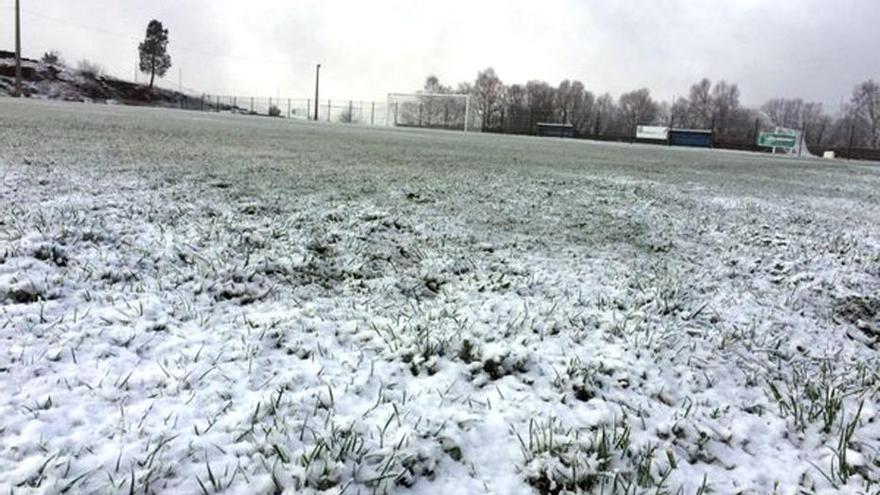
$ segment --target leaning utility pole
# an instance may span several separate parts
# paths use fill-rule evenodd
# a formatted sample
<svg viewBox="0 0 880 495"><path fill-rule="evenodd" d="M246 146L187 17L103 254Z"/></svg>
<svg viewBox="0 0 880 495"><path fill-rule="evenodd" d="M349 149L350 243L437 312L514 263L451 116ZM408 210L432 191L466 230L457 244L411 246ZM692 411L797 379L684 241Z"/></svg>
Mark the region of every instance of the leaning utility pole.
<svg viewBox="0 0 880 495"><path fill-rule="evenodd" d="M21 46L20 23L20 7L19 0L16 0L15 5L15 49L16 53L15 80L15 97L22 97L22 81L21 58Z"/></svg>
<svg viewBox="0 0 880 495"><path fill-rule="evenodd" d="M318 122L319 116L319 106L317 102L319 101L319 85L321 64L317 64L316 71L315 95L315 103L316 101L314 116L314 120Z"/></svg>

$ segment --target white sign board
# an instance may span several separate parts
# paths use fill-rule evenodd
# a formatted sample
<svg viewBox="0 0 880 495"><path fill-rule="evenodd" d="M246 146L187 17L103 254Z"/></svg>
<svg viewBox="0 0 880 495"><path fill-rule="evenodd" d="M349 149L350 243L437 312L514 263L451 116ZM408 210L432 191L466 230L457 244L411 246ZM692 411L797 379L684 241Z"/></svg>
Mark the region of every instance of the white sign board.
<svg viewBox="0 0 880 495"><path fill-rule="evenodd" d="M668 127L654 126L637 126L636 138L639 139L663 141L668 141Z"/></svg>

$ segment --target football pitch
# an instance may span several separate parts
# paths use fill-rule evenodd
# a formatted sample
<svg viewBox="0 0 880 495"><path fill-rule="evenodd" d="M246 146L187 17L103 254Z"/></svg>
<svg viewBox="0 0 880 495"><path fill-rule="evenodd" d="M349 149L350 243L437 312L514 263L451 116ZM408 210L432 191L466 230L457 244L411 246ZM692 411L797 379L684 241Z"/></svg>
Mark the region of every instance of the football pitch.
<svg viewBox="0 0 880 495"><path fill-rule="evenodd" d="M374 128L160 109L0 99L0 493L541 493L874 493L880 481L880 165L706 150L411 129Z"/></svg>

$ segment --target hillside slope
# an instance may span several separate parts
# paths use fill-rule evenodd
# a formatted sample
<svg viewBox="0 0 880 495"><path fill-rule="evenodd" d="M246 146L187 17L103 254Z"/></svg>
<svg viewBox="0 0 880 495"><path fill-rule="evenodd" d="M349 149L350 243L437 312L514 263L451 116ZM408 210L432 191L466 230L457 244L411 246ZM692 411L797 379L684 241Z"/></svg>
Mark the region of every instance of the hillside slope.
<svg viewBox="0 0 880 495"><path fill-rule="evenodd" d="M23 90L26 96L30 97L70 101L93 102L107 102L140 105L177 106L186 95L181 93L160 88L153 88L108 76L86 74L60 64L47 64L36 60L24 58L22 62ZM10 96L14 94L15 80L15 70L14 53L0 50L0 96Z"/></svg>

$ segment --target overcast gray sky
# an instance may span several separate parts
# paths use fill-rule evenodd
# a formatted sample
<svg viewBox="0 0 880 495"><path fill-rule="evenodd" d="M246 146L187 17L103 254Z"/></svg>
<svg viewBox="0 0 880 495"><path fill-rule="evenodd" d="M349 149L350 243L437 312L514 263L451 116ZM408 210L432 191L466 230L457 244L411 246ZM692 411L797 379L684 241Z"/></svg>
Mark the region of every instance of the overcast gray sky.
<svg viewBox="0 0 880 495"><path fill-rule="evenodd" d="M478 70L492 65L506 84L540 78L555 85L564 78L579 79L592 91L618 93L646 86L661 100L684 94L691 83L703 76L740 83L745 104L757 104L775 96L797 96L824 102L832 113L857 82L880 75L880 0L529 0L250 0L22 0L24 55L34 57L49 49L58 49L69 63L84 58L101 63L112 75L134 78L137 45L150 18L160 19L170 31L170 51L174 65L163 83L176 86L181 72L183 86L211 93L307 98L313 91L314 63L322 62L322 97L383 100L387 93L418 90L427 74L435 74L447 85L474 78ZM2 16L1 47L13 47L11 0L0 0Z"/></svg>

